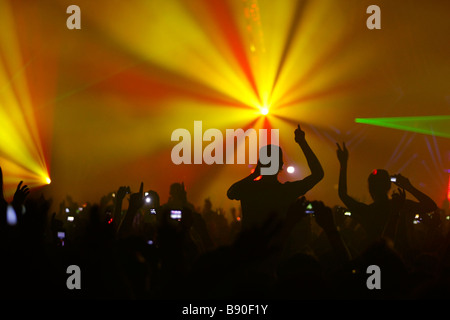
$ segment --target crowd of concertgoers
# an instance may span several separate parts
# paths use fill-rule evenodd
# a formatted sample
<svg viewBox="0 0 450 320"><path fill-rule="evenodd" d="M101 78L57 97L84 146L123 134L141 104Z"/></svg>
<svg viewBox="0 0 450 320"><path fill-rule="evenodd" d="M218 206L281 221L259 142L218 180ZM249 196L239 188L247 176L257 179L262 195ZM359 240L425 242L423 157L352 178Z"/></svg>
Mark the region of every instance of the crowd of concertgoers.
<svg viewBox="0 0 450 320"><path fill-rule="evenodd" d="M359 202L347 194L347 164L349 155L345 145L337 145L337 160L340 164L339 191L342 206L328 207L326 201L311 201L304 195L319 182L326 173L306 141L304 132L298 126L294 132L295 140L306 159L312 174L299 181L280 183L276 175L260 177L259 170L263 165L259 162L252 174L230 186L227 196L236 201L236 208L229 212L218 209L207 198L200 209L189 203L183 182L171 184L169 202L161 204L157 191L145 191L142 183L139 191L131 192L129 187L121 187L105 196L97 204L77 203L68 198L60 205L59 212L49 213L51 201L42 197L31 197L28 187L20 183L11 204L3 199L3 182L1 177L0 211L1 215L0 236L0 288L3 298L53 298L206 299L413 299L450 297L450 240L448 203L441 209L406 178L400 175L391 176L381 168L370 173L367 184L374 202L367 204ZM68 265L78 265L81 271L81 290L69 290L66 285ZM378 265L381 271L381 289L367 289L368 265ZM280 171L283 166L283 156L280 148Z"/></svg>

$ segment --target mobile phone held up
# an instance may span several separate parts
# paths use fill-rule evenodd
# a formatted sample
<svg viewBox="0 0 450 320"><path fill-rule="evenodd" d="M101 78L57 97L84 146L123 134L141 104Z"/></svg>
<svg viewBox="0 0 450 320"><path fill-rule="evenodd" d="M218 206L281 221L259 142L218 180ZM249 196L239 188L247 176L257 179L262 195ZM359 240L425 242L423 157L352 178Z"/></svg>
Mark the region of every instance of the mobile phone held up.
<svg viewBox="0 0 450 320"><path fill-rule="evenodd" d="M66 236L64 231L59 231L57 232L58 244L60 246L64 246L65 244L65 238Z"/></svg>
<svg viewBox="0 0 450 320"><path fill-rule="evenodd" d="M180 210L171 210L170 213L170 218L174 220L179 220L177 221L181 220L182 216L182 211Z"/></svg>

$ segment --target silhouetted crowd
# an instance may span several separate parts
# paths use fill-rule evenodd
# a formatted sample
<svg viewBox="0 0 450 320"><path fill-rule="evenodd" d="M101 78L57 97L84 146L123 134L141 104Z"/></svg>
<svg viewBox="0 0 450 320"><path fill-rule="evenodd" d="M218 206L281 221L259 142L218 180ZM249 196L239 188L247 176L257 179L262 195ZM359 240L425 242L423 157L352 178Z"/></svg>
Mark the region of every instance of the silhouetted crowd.
<svg viewBox="0 0 450 320"><path fill-rule="evenodd" d="M2 298L109 299L266 299L429 299L450 297L450 215L448 201L440 208L427 196L413 186L409 179L399 174L393 175L382 169L371 171L367 184L374 202L366 205L347 194L347 166L349 155L345 145L337 145L337 158L340 164L339 195L343 206L328 207L326 198L319 201L307 198L307 192L323 179L325 171L306 141L304 132L298 126L294 132L295 140L307 161L311 174L298 181L280 183L275 175L260 175L260 169L265 165L259 163L250 175L230 186L227 197L240 202L229 213L214 206L208 198L200 208L188 202L187 191L183 183L172 183L168 203L160 203L158 191L141 188L132 192L130 187L122 186L106 195L97 203L76 203L69 196L61 203L58 212L50 213L51 200L29 195L30 190L21 181L10 204L3 198L3 175L1 171L0 226L0 289ZM81 269L81 289L69 289L66 282L69 276L67 269L72 264ZM381 289L367 288L368 268L371 264L378 266L381 273ZM280 171L283 167L283 156L280 148Z"/></svg>

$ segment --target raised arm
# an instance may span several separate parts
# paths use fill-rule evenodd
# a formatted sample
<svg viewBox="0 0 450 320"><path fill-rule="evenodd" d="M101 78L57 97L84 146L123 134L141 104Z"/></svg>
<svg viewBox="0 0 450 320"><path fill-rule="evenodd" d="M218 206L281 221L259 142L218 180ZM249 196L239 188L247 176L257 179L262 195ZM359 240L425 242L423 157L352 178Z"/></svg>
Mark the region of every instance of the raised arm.
<svg viewBox="0 0 450 320"><path fill-rule="evenodd" d="M346 207L350 210L355 210L365 205L357 201L348 195L347 186L347 167L349 154L344 141L342 148L337 142L336 144L338 148L337 151L337 157L339 161L340 165L339 179L338 190L339 197Z"/></svg>
<svg viewBox="0 0 450 320"><path fill-rule="evenodd" d="M23 182L24 181L20 181L15 192L12 202L12 205L17 215L21 215L23 211L23 207L26 198L30 192L30 190L27 185L22 186Z"/></svg>
<svg viewBox="0 0 450 320"><path fill-rule="evenodd" d="M118 236L123 238L132 235L133 231L132 226L134 218L144 203L143 190L143 184L141 182L139 192L131 194L128 209L118 228L117 232Z"/></svg>
<svg viewBox="0 0 450 320"><path fill-rule="evenodd" d="M114 210L113 217L116 224L118 225L120 224L123 217L122 216L122 206L123 200L127 193L130 193L130 187L128 186L121 186L115 194L114 201Z"/></svg>
<svg viewBox="0 0 450 320"><path fill-rule="evenodd" d="M410 193L419 201L419 205L418 205L420 213L427 213L435 211L437 207L436 203L428 196L416 188L412 185L408 178L405 177L399 174L393 176L396 177L396 182L393 182L399 187L404 189Z"/></svg>
<svg viewBox="0 0 450 320"><path fill-rule="evenodd" d="M292 182L293 186L298 185L300 195L304 194L315 186L319 182L323 179L324 175L324 171L317 157L310 147L305 138L305 132L301 129L299 124L294 133L295 137L295 141L300 147L306 158L311 174L303 179L298 181Z"/></svg>

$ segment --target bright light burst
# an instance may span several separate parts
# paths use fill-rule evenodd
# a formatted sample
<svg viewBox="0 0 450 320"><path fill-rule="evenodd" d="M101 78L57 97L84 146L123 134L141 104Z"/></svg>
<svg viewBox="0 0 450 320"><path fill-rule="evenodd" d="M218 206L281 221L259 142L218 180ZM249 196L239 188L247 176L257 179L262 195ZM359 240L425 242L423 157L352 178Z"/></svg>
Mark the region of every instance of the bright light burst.
<svg viewBox="0 0 450 320"><path fill-rule="evenodd" d="M106 190L98 181L107 186L142 180L143 176L157 184L159 192L164 194L171 182L183 180L196 201L208 196L222 200L229 185L248 171L247 167L225 166L174 167L170 162L171 132L178 128L191 129L194 120L202 120L205 127L221 129L275 128L280 130L280 142L288 163L302 163L304 159L293 141L293 131L299 122L327 170L337 172L334 142L347 140L353 159L358 158L370 168L375 157L367 158L367 152L358 154L358 146L375 140L372 129L361 129L352 119L426 114L427 100L412 107L417 97L402 98L404 92L419 92L420 97L441 97L446 89L434 82L445 83L448 73L447 59L448 21L444 1L417 2L410 6L383 0L378 1L384 15L397 17L384 20L381 32L371 32L365 27L366 7L361 1L233 0L183 0L77 1L82 13L82 30L72 31L65 29L67 1L0 1L0 55L1 165L17 178L42 184L50 182L48 167L48 140L42 140L43 118L40 106L49 105L56 110L55 117L45 121L54 122L52 163L57 164L57 174L52 170L52 178L63 186L62 191L83 198L103 195ZM57 44L58 79L48 79L49 64L32 80L24 70L35 67L36 61L23 52L35 36L41 47L50 53L50 44ZM36 86L40 83L58 83L57 90L36 104ZM380 147L379 156L396 146L393 137ZM21 33L15 20L25 9L31 13L20 24ZM436 103L434 109L448 110L448 104ZM334 190L323 190L326 197L332 192L338 198ZM410 19L417 14L423 19ZM333 182L321 184L316 190Z"/></svg>
<svg viewBox="0 0 450 320"><path fill-rule="evenodd" d="M8 2L0 1L0 46L0 157L0 165L3 170L6 196L10 196L20 180L24 180L31 187L47 184L49 173L42 143L40 139L40 131L37 124L35 115L36 111L32 93L36 88L29 88L33 85L27 77L27 68L33 63L31 58L25 58L22 45L18 40L17 22Z"/></svg>
<svg viewBox="0 0 450 320"><path fill-rule="evenodd" d="M264 115L268 115L269 113L269 109L266 107L262 107L260 110L261 114Z"/></svg>

